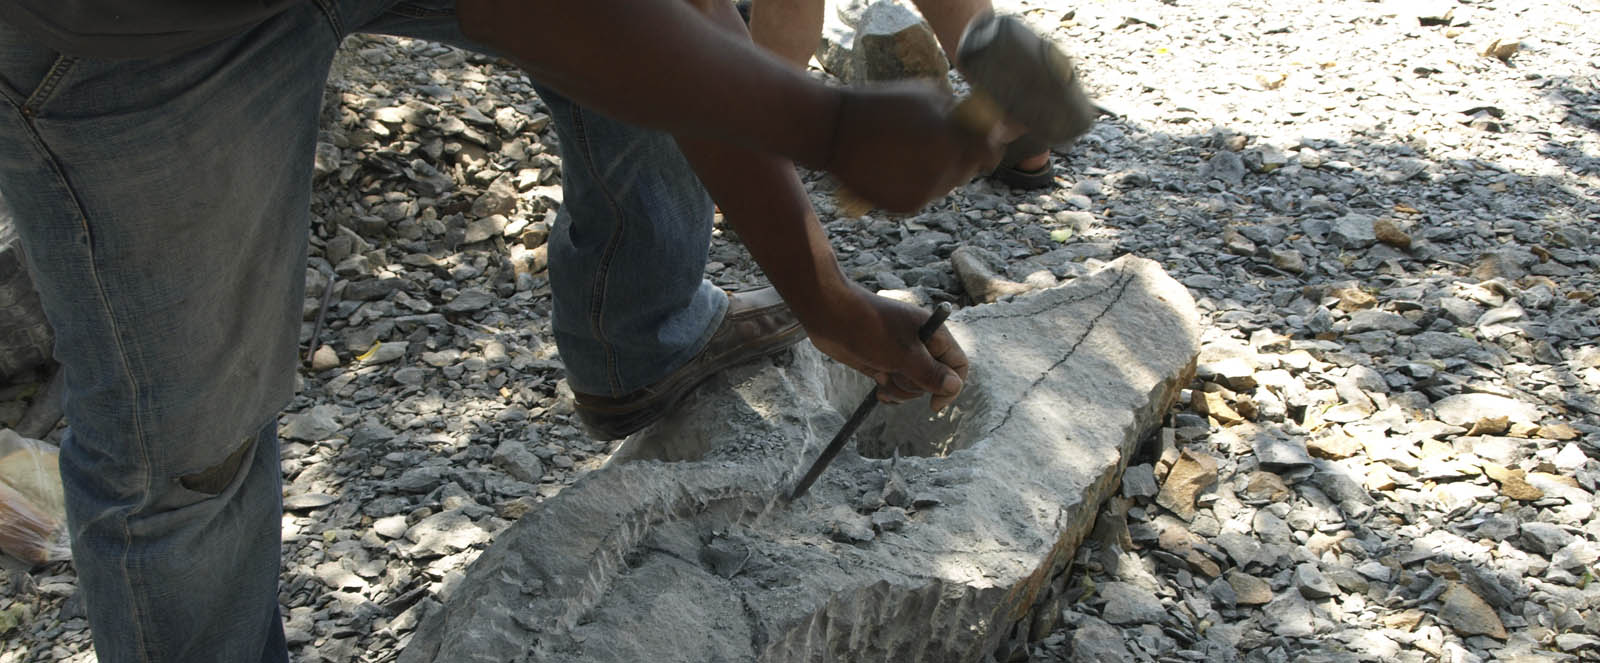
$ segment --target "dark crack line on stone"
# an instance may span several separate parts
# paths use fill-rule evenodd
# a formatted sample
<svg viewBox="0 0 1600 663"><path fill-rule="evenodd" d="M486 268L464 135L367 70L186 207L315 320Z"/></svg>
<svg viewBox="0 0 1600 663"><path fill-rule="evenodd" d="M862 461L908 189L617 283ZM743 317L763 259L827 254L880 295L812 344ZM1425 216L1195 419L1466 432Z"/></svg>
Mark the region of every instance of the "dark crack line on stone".
<svg viewBox="0 0 1600 663"><path fill-rule="evenodd" d="M750 603L748 595L743 592L738 592L742 610L750 636L750 641L752 657L757 659L770 640L765 627L756 610Z"/></svg>
<svg viewBox="0 0 1600 663"><path fill-rule="evenodd" d="M650 545L640 545L637 550L648 553L657 553L677 560L693 567L700 568L703 566L699 561L694 560L690 560L675 552L658 546Z"/></svg>
<svg viewBox="0 0 1600 663"><path fill-rule="evenodd" d="M1034 310L1024 312L1002 313L985 313L979 312L963 316L962 322L969 323L981 320L994 320L1035 317L1049 310L1074 304L1091 299L1102 294L1105 290L1096 290L1078 296L1060 300L1050 300L1041 302ZM967 309L974 311L981 309Z"/></svg>
<svg viewBox="0 0 1600 663"><path fill-rule="evenodd" d="M1064 356L1042 372L1018 397L1007 410L1001 421L986 430L981 437L986 437L1008 424L1018 406L1025 402L1028 395L1041 384L1055 370L1072 358L1080 346L1096 329L1100 320L1105 317L1122 298L1133 277L1131 273L1125 271L1120 274L1117 282L1111 289L1116 291L1102 310L1089 321L1080 337L1073 342Z"/></svg>
<svg viewBox="0 0 1600 663"><path fill-rule="evenodd" d="M916 552L928 555L937 555L955 553L969 555L1022 554L1030 552L1030 549L1021 547L966 548L924 548L892 541L880 540L878 544L887 547Z"/></svg>

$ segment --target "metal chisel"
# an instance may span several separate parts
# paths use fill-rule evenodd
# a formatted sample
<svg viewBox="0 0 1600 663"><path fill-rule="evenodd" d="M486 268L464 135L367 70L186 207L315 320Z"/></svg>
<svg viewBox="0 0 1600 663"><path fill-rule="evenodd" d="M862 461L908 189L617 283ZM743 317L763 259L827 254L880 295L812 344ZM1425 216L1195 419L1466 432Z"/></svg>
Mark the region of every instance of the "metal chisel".
<svg viewBox="0 0 1600 663"><path fill-rule="evenodd" d="M789 496L790 501L797 499L805 494L809 488L842 449L845 444L873 410L878 402L878 387L875 385L853 412L843 426L821 453L817 459L791 492ZM931 316L918 330L918 339L925 344L950 314L951 309L948 303L941 303L935 309Z"/></svg>

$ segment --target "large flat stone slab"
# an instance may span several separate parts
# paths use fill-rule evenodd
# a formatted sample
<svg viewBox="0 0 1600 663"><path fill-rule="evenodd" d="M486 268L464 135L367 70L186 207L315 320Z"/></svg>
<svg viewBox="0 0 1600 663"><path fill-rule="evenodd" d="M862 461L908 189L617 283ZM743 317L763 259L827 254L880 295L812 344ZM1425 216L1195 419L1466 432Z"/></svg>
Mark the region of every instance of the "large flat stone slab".
<svg viewBox="0 0 1600 663"><path fill-rule="evenodd" d="M1192 373L1198 346L1198 318L1190 294L1152 262L1125 256L1095 274L1008 302L964 309L948 324L973 361L970 385L953 408L932 419L922 403L880 408L855 437L859 450L843 453L804 498L789 505L782 498L870 385L805 344L781 364L737 370L699 391L679 414L628 440L611 461L516 522L472 565L444 608L425 618L400 660L404 663L435 661L977 661L1007 638L1024 637L1034 611L1052 615L1064 570L1138 441L1155 428Z"/></svg>

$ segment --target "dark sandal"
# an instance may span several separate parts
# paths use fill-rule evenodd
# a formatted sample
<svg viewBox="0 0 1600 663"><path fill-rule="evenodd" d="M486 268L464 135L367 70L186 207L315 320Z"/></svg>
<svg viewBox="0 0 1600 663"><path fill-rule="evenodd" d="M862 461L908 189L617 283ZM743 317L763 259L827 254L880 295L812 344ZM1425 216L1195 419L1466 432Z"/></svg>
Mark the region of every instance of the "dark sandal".
<svg viewBox="0 0 1600 663"><path fill-rule="evenodd" d="M1035 170L1022 170L1013 165L1002 165L996 168L989 176L1014 189L1040 189L1050 187L1054 184L1054 176L1051 164L1047 164Z"/></svg>
<svg viewBox="0 0 1600 663"><path fill-rule="evenodd" d="M1054 176L1048 156L1049 146L1035 138L1030 134L1025 134L1007 145L1000 165L988 176L1015 189L1040 189L1054 186ZM1040 153L1047 154L1047 163L1038 169L1024 170L1017 167L1020 162Z"/></svg>

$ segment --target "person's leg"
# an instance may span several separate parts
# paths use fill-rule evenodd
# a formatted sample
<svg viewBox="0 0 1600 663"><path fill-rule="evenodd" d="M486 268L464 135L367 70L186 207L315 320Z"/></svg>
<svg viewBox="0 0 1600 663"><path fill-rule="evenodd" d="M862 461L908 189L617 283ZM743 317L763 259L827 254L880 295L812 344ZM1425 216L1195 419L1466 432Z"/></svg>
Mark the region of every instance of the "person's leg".
<svg viewBox="0 0 1600 663"><path fill-rule="evenodd" d="M752 4L749 28L753 42L766 48L803 71L807 68L809 60L819 47L821 33L824 23L825 0L757 0Z"/></svg>
<svg viewBox="0 0 1600 663"><path fill-rule="evenodd" d="M58 55L0 24L0 187L12 207L45 309L57 335L56 355L65 370L68 423L60 458L76 566L99 661L284 661L288 659L276 597L280 570L281 479L276 432L277 412L292 394L307 244L310 172L324 78L340 35L321 2L307 2L226 41L170 57L102 61Z"/></svg>
<svg viewBox="0 0 1600 663"><path fill-rule="evenodd" d="M660 381L690 361L706 346L722 319L729 300L721 290L704 279L714 206L670 135L625 124L574 103L550 88L534 85L547 106L561 144L563 203L549 240L554 332L571 387L576 393L621 398ZM427 39L481 52L490 52L462 36L452 17L453 0L410 1L354 26L354 30Z"/></svg>

